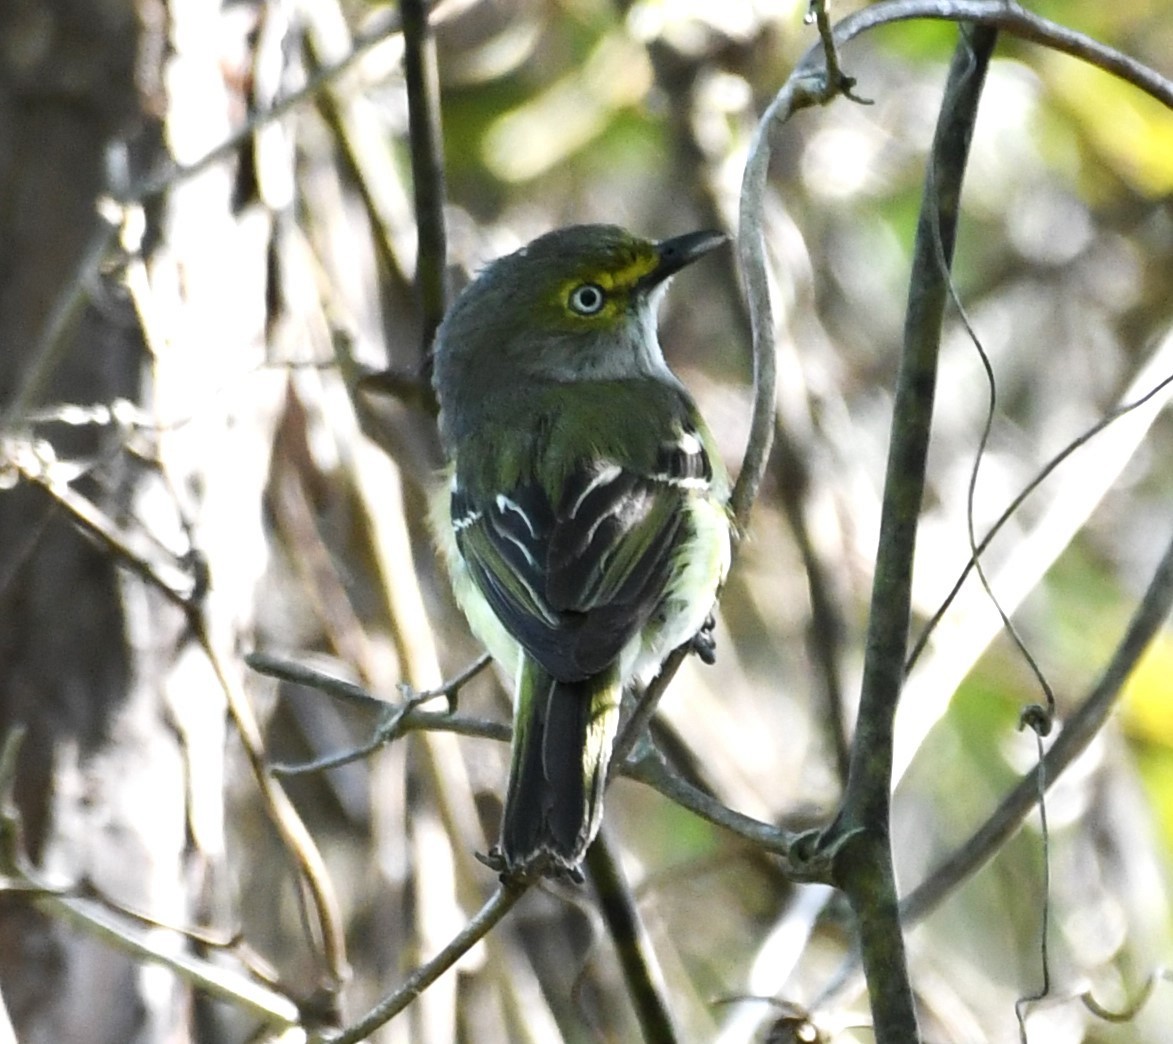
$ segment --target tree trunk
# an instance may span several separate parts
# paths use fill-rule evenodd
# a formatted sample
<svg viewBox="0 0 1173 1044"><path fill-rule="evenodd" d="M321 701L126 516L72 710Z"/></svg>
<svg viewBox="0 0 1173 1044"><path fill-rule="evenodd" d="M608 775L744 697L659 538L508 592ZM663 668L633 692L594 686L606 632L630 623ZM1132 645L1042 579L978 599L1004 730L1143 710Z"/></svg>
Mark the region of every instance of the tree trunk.
<svg viewBox="0 0 1173 1044"><path fill-rule="evenodd" d="M211 588L201 604L215 644L238 649L252 627L253 589L265 561L260 505L282 380L278 372L257 373L264 349L269 216L242 188L234 157L124 215L121 244L131 253L124 266L94 264L77 280L103 224L97 213L102 195L159 167L166 154L188 161L220 142L245 110L243 76L224 55L247 55L247 23L202 0L111 0L97 5L53 0L0 6L0 410L10 431L50 441L55 459L87 463L73 490L194 584L197 556L207 564ZM225 924L223 817L225 699L183 609L80 530L46 491L22 482L0 492L0 735L19 723L27 727L14 788L30 860L52 884L91 886L109 900L169 925ZM0 897L0 993L22 1044L177 1042L197 1039L200 1010L176 977L50 918L25 898ZM107 404L133 402L155 423L133 428L110 422L67 425L34 416L60 404ZM78 289L81 307L47 346L56 304ZM183 936L159 928L157 945L186 947Z"/></svg>

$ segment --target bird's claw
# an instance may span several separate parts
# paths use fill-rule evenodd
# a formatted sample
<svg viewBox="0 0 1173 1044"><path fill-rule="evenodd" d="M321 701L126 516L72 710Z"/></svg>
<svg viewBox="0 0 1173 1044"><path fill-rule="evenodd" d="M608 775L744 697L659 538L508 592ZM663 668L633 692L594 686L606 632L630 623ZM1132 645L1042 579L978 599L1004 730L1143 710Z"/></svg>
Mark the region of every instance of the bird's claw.
<svg viewBox="0 0 1173 1044"><path fill-rule="evenodd" d="M710 613L698 632L691 638L690 649L707 665L714 665L716 658L716 642L714 633L716 624L714 615Z"/></svg>

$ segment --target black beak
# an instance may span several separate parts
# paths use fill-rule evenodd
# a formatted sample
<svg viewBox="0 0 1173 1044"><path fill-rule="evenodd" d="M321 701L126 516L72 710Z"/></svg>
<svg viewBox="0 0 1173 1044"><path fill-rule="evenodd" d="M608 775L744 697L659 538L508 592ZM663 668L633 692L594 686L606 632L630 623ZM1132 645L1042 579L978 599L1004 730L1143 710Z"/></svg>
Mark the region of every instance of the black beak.
<svg viewBox="0 0 1173 1044"><path fill-rule="evenodd" d="M730 237L724 231L706 230L689 233L662 241L655 245L659 261L658 265L641 280L642 288L649 289L665 280L704 255L727 242Z"/></svg>

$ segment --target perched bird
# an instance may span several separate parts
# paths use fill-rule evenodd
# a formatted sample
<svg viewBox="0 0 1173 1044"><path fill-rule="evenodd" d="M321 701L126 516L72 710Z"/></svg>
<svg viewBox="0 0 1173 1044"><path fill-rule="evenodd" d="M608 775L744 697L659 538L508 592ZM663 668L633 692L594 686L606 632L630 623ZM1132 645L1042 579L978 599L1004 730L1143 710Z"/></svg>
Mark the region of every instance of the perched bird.
<svg viewBox="0 0 1173 1044"><path fill-rule="evenodd" d="M553 231L487 266L454 302L436 333L432 378L440 407L440 432L449 463L450 484L438 499L435 523L458 601L478 638L515 679L514 734L500 845L492 855L503 875L579 874L578 865L599 828L607 770L625 686L649 681L669 652L704 632L696 646L712 655L706 625L731 558L727 476L693 398L665 364L657 336L656 308L670 276L727 240L723 232L697 232L654 243L610 225L583 225Z"/></svg>

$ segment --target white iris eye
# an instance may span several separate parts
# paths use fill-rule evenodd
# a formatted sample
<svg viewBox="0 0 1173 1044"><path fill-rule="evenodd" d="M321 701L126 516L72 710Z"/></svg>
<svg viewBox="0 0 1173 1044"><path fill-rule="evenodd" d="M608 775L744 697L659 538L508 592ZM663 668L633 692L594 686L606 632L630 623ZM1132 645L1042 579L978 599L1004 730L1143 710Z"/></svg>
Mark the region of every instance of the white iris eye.
<svg viewBox="0 0 1173 1044"><path fill-rule="evenodd" d="M593 283L585 283L576 287L569 296L569 305L572 310L583 316L590 316L598 313L602 308L605 302L605 293L601 287Z"/></svg>

